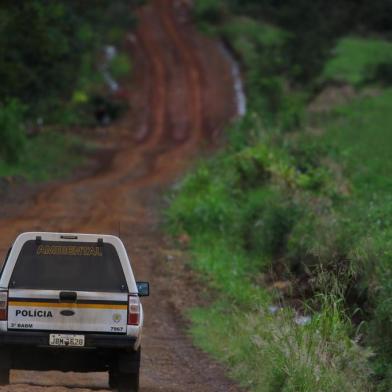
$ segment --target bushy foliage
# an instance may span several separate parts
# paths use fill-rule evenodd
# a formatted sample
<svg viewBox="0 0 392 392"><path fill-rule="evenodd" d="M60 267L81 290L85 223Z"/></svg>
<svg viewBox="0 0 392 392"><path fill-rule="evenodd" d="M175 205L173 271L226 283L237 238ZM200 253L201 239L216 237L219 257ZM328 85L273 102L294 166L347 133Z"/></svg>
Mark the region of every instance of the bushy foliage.
<svg viewBox="0 0 392 392"><path fill-rule="evenodd" d="M3 8L1 29L0 50L2 54L0 62L0 72L3 76L3 81L0 87L0 99L7 97L17 97L26 103L36 104L42 100L47 101L57 95L71 92L77 78L80 53L82 48L76 36L78 30L77 25L78 21L66 6L58 1L45 4L41 1L31 1L22 3L10 2L7 7Z"/></svg>
<svg viewBox="0 0 392 392"><path fill-rule="evenodd" d="M107 41L114 19L119 26L131 25L132 14L128 2L118 1L109 3L101 0L94 0L87 3L76 1L62 1L33 0L25 2L4 1L2 7L0 15L0 73L2 77L2 82L0 88L0 102L7 98L15 97L25 103L36 116L48 112L58 105L61 100L69 98L79 82L83 64L87 54L92 52Z"/></svg>
<svg viewBox="0 0 392 392"><path fill-rule="evenodd" d="M21 154L23 154L26 141L26 131L23 123L24 117L25 107L16 100L10 100L0 106L0 159L3 159L9 162L15 162L19 160Z"/></svg>
<svg viewBox="0 0 392 392"><path fill-rule="evenodd" d="M243 210L240 218L242 227L241 232L245 249L256 255L264 255L269 258L278 257L284 253L288 237L296 220L298 219L299 212L296 206L287 198L281 195L279 191L270 189L251 192L244 204Z"/></svg>
<svg viewBox="0 0 392 392"><path fill-rule="evenodd" d="M337 39L350 31L356 30L386 33L390 34L392 29L392 6L390 0L381 0L376 2L369 0L363 0L359 2L351 1L332 1L317 0L310 2L306 0L291 0L285 1L263 0L230 0L225 2L233 14L239 14L248 15L261 21L267 20L280 26L290 33L285 48L285 63L287 67L287 72L293 81L304 83L312 83L321 72L326 60L330 58Z"/></svg>
<svg viewBox="0 0 392 392"><path fill-rule="evenodd" d="M0 177L9 176L13 176L22 177L30 181L44 181L69 175L71 171L83 163L87 153L91 152L93 148L86 145L80 138L62 133L50 131L46 131L32 138L28 138L23 144L23 150L19 146L17 150L18 157L18 161L6 161L0 155Z"/></svg>
<svg viewBox="0 0 392 392"><path fill-rule="evenodd" d="M305 205L305 201L295 195L299 192L315 192L328 195L336 191L331 185L330 173L320 165L321 155L316 160L311 152L306 160L301 154L301 163L297 162L294 156L289 156L283 147L279 134L267 134L262 130L257 144L252 147L236 145L238 141L234 135L248 132L245 127L249 125L249 119L243 119L244 126L239 129L234 129L231 138L235 144L224 154L220 154L209 162L201 164L194 173L186 178L182 183L168 213L168 218L172 231L178 234L185 231L193 237L205 233L226 237L229 243L233 239L249 257L258 256L268 259L284 254L292 231L296 226L297 222L310 207Z"/></svg>
<svg viewBox="0 0 392 392"><path fill-rule="evenodd" d="M193 11L196 18L200 21L214 24L218 23L221 19L223 7L222 4L219 0L200 0L195 3L195 7Z"/></svg>
<svg viewBox="0 0 392 392"><path fill-rule="evenodd" d="M391 358L392 336L389 326L391 321L391 201L390 158L391 90L387 89L371 96L361 97L312 122L319 129L305 130L306 119L304 107L310 87L322 81L335 79L340 74L344 76L340 80L360 88L379 67L388 80L389 44L386 40L347 37L332 51L336 39L347 29L372 29L384 32L391 28L384 25L375 26L374 21L389 20L391 16L375 15L374 11L388 8L387 2L334 2L230 0L225 2L219 26L214 26L236 52L244 66L250 113L233 127L225 151L203 165L197 175L190 175L178 189L168 213L169 224L175 234L188 233L194 259L191 264L209 277L211 285L222 294L223 304L216 304L216 308L194 313L195 335L204 347L227 361L236 376L253 390L280 391L341 390L345 391L370 390L369 379L376 380L380 391L388 391L392 383ZM306 328L299 328L288 320L268 314L269 297L263 294L264 275L293 280L294 299L307 298L313 320ZM362 341L375 351L375 358L352 341L358 337L349 324L360 328ZM371 16L367 22L363 18L366 8ZM373 379L370 368L373 363L376 374ZM235 328L239 319L243 321L240 329ZM265 21L275 22L280 29Z"/></svg>
<svg viewBox="0 0 392 392"><path fill-rule="evenodd" d="M328 148L321 148L303 137L291 138L289 143L279 134L260 129L258 136L253 135L252 146L231 135L233 143L224 153L219 154L208 163L204 163L178 187L167 216L172 232L177 235L185 232L190 236L194 267L208 276L211 286L220 291L225 302L223 313L219 305L217 315L197 318L194 333L204 341L203 347L226 359L240 380L247 380L246 385L253 390L282 391L338 390L347 391L366 390L370 369L370 352L359 348L352 340L349 320L345 315L348 309L354 310L363 305L361 296L365 264L369 264L369 250L358 246L357 241L361 240L360 233L352 228L335 209L340 205L339 191L331 183L333 179L330 172L324 167L323 160L329 153ZM305 290L314 290L313 320L309 326L301 327L292 322L294 316L287 313L271 316L266 309L271 300L259 284L261 276L277 266L276 261L285 265L286 276L311 277ZM239 319L244 317L245 330L232 329L230 334L222 324L227 317L235 317L237 326ZM257 117L244 119L245 126L234 129L235 134L259 127ZM374 275L374 270L368 267L366 278ZM319 183L319 172L324 172L323 180ZM242 310L232 316L237 305ZM246 316L245 309L254 309ZM263 363L263 370L257 365ZM368 300L366 292L363 300Z"/></svg>
<svg viewBox="0 0 392 392"><path fill-rule="evenodd" d="M125 30L133 26L135 22L132 6L141 1L119 1L93 0L86 2L71 0L42 0L20 1L3 0L0 7L0 72L2 79L0 86L0 157L2 168L1 173L22 173L28 176L39 171L44 178L50 175L41 170L44 166L51 173L46 157L53 151L52 159L55 163L61 143L47 146L44 156L38 153L35 156L39 170L31 170L31 166L23 168L19 166L28 161L22 159L29 149L42 148L41 143L33 141L27 143L23 123L26 117L27 125L38 122L47 125L91 125L94 111L92 99L97 90L102 91L103 87L102 77L96 66L98 50L108 44L120 44ZM112 68L116 76L122 76L130 70L130 63L123 56L119 56ZM29 160L29 165L35 160ZM11 162L16 166L12 167Z"/></svg>
<svg viewBox="0 0 392 392"><path fill-rule="evenodd" d="M118 54L113 60L110 65L111 74L112 74L115 79L123 78L131 73L131 67L132 69L131 61L129 56L125 54Z"/></svg>
<svg viewBox="0 0 392 392"><path fill-rule="evenodd" d="M392 84L392 60L383 62L379 63L381 64L376 65L372 71L372 73L368 79L371 81L381 82L383 84L387 86L391 86Z"/></svg>
<svg viewBox="0 0 392 392"><path fill-rule="evenodd" d="M267 23L259 23L248 17L238 17L226 20L217 30L231 46L241 60L247 72L246 87L250 105L252 110L262 113L263 122L271 126L276 126L285 131L291 131L302 123L304 116L304 106L306 99L306 94L299 93L290 87L290 83L287 80L287 63L284 55L287 42L290 36L286 31Z"/></svg>
<svg viewBox="0 0 392 392"><path fill-rule="evenodd" d="M297 296L309 299L316 318L330 335L321 345L329 354L316 350L325 360L325 389L366 390L370 364L375 363L374 368L382 381L379 386L380 391L386 391L391 384L389 363L391 357L392 337L389 326L391 319L391 216L390 176L388 130L391 92L386 90L376 98L359 99L334 111L328 119L328 131L321 135L299 132L290 135L264 128L258 116L251 113L233 127L226 150L202 165L180 185L168 213L168 220L175 234L186 232L190 236L195 266L209 276L214 287L235 304L250 307L266 296L260 293L260 277L272 269L283 279L293 277L303 283L294 289ZM290 373L281 372L274 366L280 361L288 365L279 349L268 373L256 376L251 386L268 385L273 390L302 390L297 385L306 385L303 390L314 390L314 372L307 372L314 364L311 356L306 367L299 367L297 358ZM243 343L229 337L221 345L222 335L216 330L215 350L228 344L239 349L227 359L236 370L242 364L244 371L238 375L243 380L250 371L261 372L242 357L245 351L249 355L251 349L244 341L257 333L251 328L245 334ZM363 351L350 340L352 332L340 330L341 321L348 326L349 315L365 334L363 340L375 351L376 360L369 355L370 349ZM286 343L300 353L313 337L301 335L298 348L290 339L277 342L276 349ZM260 350L271 349L271 340L266 339L264 344L254 349L253 364L264 361ZM324 304L325 294L335 293L337 300ZM287 334L292 334L294 328L287 326ZM346 383L345 378L359 381Z"/></svg>

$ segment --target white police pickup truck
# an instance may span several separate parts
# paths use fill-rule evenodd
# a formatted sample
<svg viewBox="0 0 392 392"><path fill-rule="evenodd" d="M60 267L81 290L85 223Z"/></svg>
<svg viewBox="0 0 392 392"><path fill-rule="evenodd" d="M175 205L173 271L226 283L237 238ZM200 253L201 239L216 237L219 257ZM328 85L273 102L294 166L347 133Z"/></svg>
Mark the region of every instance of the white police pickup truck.
<svg viewBox="0 0 392 392"><path fill-rule="evenodd" d="M118 237L105 235L46 233L35 232L20 234L7 254L0 276L0 385L9 384L9 369L80 371L109 371L109 386L122 391L137 391L139 387L139 376L141 345L141 335L143 323L143 310L139 297L150 295L148 282L136 282L124 245Z"/></svg>

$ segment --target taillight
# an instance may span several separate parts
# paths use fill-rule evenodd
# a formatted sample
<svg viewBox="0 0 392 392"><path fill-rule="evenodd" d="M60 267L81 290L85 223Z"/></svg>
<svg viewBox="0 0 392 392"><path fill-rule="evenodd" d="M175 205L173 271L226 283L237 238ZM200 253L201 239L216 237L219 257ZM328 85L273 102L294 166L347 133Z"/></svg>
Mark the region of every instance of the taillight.
<svg viewBox="0 0 392 392"><path fill-rule="evenodd" d="M6 291L0 291L0 321L6 321L7 319L8 301L8 292Z"/></svg>
<svg viewBox="0 0 392 392"><path fill-rule="evenodd" d="M128 319L128 325L139 325L140 319L140 302L139 297L133 296L129 296L129 300Z"/></svg>

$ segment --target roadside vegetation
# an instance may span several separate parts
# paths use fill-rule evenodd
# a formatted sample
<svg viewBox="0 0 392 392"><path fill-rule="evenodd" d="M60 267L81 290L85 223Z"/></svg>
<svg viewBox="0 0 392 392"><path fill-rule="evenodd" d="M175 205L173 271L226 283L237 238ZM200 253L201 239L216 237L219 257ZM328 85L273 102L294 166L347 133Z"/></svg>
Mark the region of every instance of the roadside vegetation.
<svg viewBox="0 0 392 392"><path fill-rule="evenodd" d="M32 179L45 179L68 171L83 160L83 140L68 133L70 127L96 126L94 114L97 109L96 103L111 99L108 93L100 67L102 61L104 46L111 45L121 48L124 44L125 33L135 24L132 8L139 1L124 1L108 2L97 0L87 2L58 0L54 1L34 0L25 2L4 1L0 9L0 72L2 79L0 90L0 176L17 174ZM121 53L110 63L110 70L115 78L123 77L132 68L129 57Z"/></svg>
<svg viewBox="0 0 392 392"><path fill-rule="evenodd" d="M307 1L286 2L275 7L276 2L198 0L195 6L195 17L204 32L222 37L239 59L243 67L249 103L248 114L229 128L225 147L213 157L203 161L176 187L167 216L169 228L174 237L189 237L192 267L207 277L215 299L212 306L189 311L195 343L229 365L233 376L252 391L388 391L392 389L392 305L392 219L391 139L392 109L391 71L392 67L391 21L388 2L379 2L379 8L366 1L353 8L349 5L337 7L318 0L312 8Z"/></svg>

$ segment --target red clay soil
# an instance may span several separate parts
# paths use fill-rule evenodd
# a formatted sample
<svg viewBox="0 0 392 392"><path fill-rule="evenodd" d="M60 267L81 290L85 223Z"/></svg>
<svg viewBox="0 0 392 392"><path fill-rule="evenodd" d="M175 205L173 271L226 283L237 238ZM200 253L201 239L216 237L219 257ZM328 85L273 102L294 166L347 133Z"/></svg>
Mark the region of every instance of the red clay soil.
<svg viewBox="0 0 392 392"><path fill-rule="evenodd" d="M6 203L0 209L0 252L4 253L17 234L24 231L97 232L117 234L121 226L121 236L129 252L137 279L151 281L152 295L144 301L146 320L143 343L141 391L235 391L240 390L225 377L223 368L193 346L177 308L189 304L185 299L197 297L198 285L193 282L190 272L170 264L167 257L167 246L159 229L163 192L188 169L201 150L213 145L214 136L233 115L235 108L233 84L230 78L230 67L215 41L200 36L192 25L186 8L181 3L168 0L154 0L139 10L139 27L134 37L130 36L128 40L134 64L134 79L128 88L131 110L123 120L108 129L104 145L116 151L111 159L107 159L99 171L87 177L63 183L49 185L31 200L5 213ZM6 391L64 391L109 390L107 374L11 371L11 385L0 389ZM182 292L189 282L188 293Z"/></svg>

